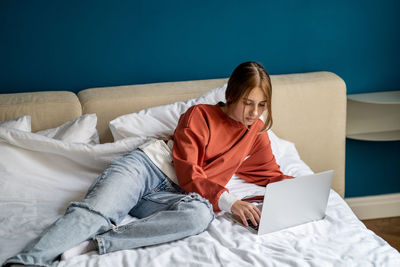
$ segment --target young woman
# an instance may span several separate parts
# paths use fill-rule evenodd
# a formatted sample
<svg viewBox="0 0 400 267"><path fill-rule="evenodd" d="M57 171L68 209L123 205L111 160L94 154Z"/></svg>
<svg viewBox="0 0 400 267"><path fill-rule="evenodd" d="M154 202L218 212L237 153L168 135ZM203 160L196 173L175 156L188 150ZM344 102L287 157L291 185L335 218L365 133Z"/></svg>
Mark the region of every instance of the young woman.
<svg viewBox="0 0 400 267"><path fill-rule="evenodd" d="M60 255L67 250L71 255L83 253L94 248L101 254L119 250L153 245L176 240L203 232L214 218L214 212L224 210L240 217L244 225L248 225L247 218L255 225L259 224L260 212L256 205L236 199L225 187L234 173L248 182L266 186L270 182L279 181L289 177L282 174L271 151L270 143L266 130L272 126L271 105L272 88L269 76L263 67L255 62L244 62L236 68L229 79L226 91L226 102L215 105L197 105L190 108L180 119L173 138L173 143L156 140L146 144L112 163L98 178L89 189L84 201L71 203L64 215L48 228L19 254L7 260L4 264L45 265L56 265ZM117 226L128 213L140 219L122 226ZM265 123L258 118L267 109L267 118ZM173 166L169 164L173 158Z"/></svg>

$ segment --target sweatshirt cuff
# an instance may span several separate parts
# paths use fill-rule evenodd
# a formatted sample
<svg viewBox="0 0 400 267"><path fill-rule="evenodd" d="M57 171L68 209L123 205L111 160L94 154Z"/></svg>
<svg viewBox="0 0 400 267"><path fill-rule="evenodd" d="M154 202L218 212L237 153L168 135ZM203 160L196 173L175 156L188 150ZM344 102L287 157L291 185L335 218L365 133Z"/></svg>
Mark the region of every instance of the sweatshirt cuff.
<svg viewBox="0 0 400 267"><path fill-rule="evenodd" d="M231 194L227 191L224 191L220 196L218 203L219 209L227 212L231 213L231 208L234 203L234 202L238 200L235 196Z"/></svg>

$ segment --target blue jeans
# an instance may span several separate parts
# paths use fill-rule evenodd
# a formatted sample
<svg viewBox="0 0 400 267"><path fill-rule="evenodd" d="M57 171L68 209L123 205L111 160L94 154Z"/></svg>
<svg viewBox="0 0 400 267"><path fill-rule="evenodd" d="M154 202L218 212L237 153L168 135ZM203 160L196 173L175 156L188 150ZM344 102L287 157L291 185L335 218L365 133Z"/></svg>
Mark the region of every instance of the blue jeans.
<svg viewBox="0 0 400 267"><path fill-rule="evenodd" d="M121 250L153 245L176 240L203 232L214 218L212 207L209 202L196 193L185 194L183 190L162 173L141 150L135 150L112 163L97 179L91 186L83 201L71 203L64 216L58 219L20 253L3 263L19 263L27 265L46 266L56 266L59 255L68 249L88 239L96 240L100 254ZM117 226L128 213L140 220L121 226Z"/></svg>

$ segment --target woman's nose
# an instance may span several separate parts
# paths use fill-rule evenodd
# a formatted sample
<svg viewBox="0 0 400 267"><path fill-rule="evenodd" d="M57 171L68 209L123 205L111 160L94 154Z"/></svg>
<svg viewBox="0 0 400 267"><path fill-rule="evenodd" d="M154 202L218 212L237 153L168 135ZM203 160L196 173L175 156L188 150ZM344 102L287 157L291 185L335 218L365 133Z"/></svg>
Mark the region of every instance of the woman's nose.
<svg viewBox="0 0 400 267"><path fill-rule="evenodd" d="M251 111L251 115L256 116L258 115L258 111L256 107L252 107Z"/></svg>

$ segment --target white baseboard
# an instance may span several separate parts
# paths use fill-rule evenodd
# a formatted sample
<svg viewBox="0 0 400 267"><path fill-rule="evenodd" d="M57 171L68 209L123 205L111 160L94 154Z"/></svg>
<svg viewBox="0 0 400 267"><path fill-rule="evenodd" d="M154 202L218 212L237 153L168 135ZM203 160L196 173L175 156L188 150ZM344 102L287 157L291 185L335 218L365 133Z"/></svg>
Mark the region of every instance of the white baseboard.
<svg viewBox="0 0 400 267"><path fill-rule="evenodd" d="M359 219L362 220L367 219L371 219L389 217L395 217L400 216L400 192L395 194L388 194L372 196L359 197L349 198L345 198L345 200Z"/></svg>

